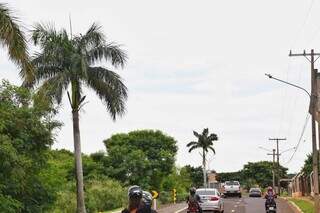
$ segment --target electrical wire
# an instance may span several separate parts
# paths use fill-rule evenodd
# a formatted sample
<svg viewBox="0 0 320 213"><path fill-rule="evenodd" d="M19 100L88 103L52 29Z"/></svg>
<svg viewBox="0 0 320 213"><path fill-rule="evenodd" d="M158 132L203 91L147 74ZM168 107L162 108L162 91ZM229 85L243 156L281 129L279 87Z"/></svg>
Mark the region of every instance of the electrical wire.
<svg viewBox="0 0 320 213"><path fill-rule="evenodd" d="M314 0L311 0L311 2L308 9L307 15L306 15L302 25L301 26L300 30L298 31L296 35L297 35L293 41L291 47L295 47L296 44L298 39L302 33L305 27L305 25L306 25L311 13L312 8L314 3Z"/></svg>
<svg viewBox="0 0 320 213"><path fill-rule="evenodd" d="M285 164L289 164L292 160L298 149L300 144L301 144L302 139L308 124L309 118L310 120L310 115L308 111L307 112L307 113L304 125L298 141L297 145L296 145L293 153L290 158Z"/></svg>

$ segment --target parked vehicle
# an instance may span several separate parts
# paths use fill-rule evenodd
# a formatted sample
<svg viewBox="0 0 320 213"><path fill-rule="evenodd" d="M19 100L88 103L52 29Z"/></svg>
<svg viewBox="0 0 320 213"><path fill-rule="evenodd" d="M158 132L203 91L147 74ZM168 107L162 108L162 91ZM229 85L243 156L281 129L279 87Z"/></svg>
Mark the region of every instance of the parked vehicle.
<svg viewBox="0 0 320 213"><path fill-rule="evenodd" d="M250 188L249 193L249 197L262 197L262 192L260 188Z"/></svg>
<svg viewBox="0 0 320 213"><path fill-rule="evenodd" d="M230 196L237 196L241 198L242 194L241 196L241 189L239 181L226 181L224 185L224 195L225 197Z"/></svg>
<svg viewBox="0 0 320 213"><path fill-rule="evenodd" d="M196 195L197 193L200 197L201 202L199 204L203 211L212 211L222 213L224 212L224 204L223 199L217 189L211 188L202 188L196 190Z"/></svg>

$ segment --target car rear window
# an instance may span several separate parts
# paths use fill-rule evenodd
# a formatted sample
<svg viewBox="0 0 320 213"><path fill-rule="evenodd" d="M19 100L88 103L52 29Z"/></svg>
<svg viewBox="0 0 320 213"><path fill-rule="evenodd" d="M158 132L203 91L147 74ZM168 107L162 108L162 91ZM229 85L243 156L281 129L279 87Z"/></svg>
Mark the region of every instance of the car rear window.
<svg viewBox="0 0 320 213"><path fill-rule="evenodd" d="M226 183L224 184L229 185L240 185L238 181L226 181Z"/></svg>
<svg viewBox="0 0 320 213"><path fill-rule="evenodd" d="M216 195L216 191L212 190L207 190L209 191L200 190L202 191L196 191L196 194L201 195Z"/></svg>
<svg viewBox="0 0 320 213"><path fill-rule="evenodd" d="M261 192L260 189L251 189L250 192Z"/></svg>

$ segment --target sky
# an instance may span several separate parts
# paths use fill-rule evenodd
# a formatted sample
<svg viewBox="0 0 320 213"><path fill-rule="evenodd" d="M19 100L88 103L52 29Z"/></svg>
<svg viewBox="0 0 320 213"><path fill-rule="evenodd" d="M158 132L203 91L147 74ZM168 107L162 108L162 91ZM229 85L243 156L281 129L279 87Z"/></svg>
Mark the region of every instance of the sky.
<svg viewBox="0 0 320 213"><path fill-rule="evenodd" d="M201 166L201 157L198 151L189 154L185 144L195 139L192 130L200 132L205 128L218 135L219 141L215 142L216 155L208 154L209 168L221 172L238 171L248 162L273 159L261 147L272 150L276 144L267 139L277 137L284 137L288 140L280 142L280 152L297 146L306 119L309 99L302 91L267 78L264 74L270 73L277 77L310 89L310 64L304 57L288 57L289 50L299 53L314 48L316 52L320 51L320 25L319 2L312 0L270 0L266 1L246 0L226 0L222 1L204 0L163 0L159 1L141 0L107 0L103 1L65 0L46 1L42 0L7 0L8 5L15 10L15 15L19 17L26 30L30 30L35 23L54 23L56 27L69 29L69 14L71 14L73 34L84 33L93 22L100 23L108 40L118 42L130 57L125 68L116 70L122 77L129 90L126 115L113 122L104 106L93 91L85 90L88 102L81 113L80 123L81 129L82 151L87 154L106 149L101 141L117 133L124 133L139 129L158 129L175 138L178 144L177 165L182 166L188 164L195 166ZM293 150L283 153L280 158L280 163L289 168L289 172L298 172L302 166L307 154L311 152L311 128L310 120L296 152L290 162ZM58 118L65 124L57 133L57 138L53 147L73 150L73 143L71 111L65 96ZM2 48L0 52L0 78L9 80L17 85L21 82L18 76L17 68L8 60L6 50Z"/></svg>

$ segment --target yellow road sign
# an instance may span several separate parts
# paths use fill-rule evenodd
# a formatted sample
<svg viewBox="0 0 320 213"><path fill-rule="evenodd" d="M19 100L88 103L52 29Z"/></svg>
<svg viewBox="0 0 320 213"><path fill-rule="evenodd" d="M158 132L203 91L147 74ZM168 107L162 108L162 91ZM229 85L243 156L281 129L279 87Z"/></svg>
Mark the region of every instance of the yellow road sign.
<svg viewBox="0 0 320 213"><path fill-rule="evenodd" d="M159 195L160 194L156 191L152 190L151 193L152 191L152 198L154 199L158 199Z"/></svg>

